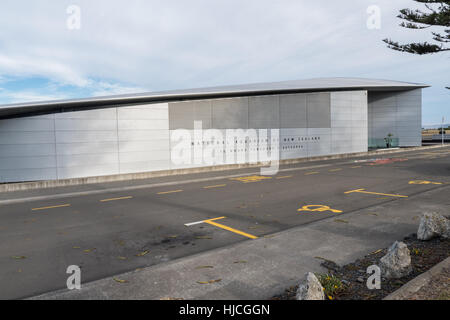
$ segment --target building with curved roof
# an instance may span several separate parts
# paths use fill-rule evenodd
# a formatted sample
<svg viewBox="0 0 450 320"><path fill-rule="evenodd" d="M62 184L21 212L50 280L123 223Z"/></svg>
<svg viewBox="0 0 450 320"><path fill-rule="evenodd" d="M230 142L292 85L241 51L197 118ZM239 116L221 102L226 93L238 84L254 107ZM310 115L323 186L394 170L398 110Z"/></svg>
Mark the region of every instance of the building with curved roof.
<svg viewBox="0 0 450 320"><path fill-rule="evenodd" d="M349 153L365 152L371 147L384 147L387 135L391 137L393 146L407 147L421 145L421 127L422 91L427 85L394 81L351 78L324 78L316 79L217 87L56 101L14 104L0 106L0 183L66 179L158 171L271 160L283 160Z"/></svg>

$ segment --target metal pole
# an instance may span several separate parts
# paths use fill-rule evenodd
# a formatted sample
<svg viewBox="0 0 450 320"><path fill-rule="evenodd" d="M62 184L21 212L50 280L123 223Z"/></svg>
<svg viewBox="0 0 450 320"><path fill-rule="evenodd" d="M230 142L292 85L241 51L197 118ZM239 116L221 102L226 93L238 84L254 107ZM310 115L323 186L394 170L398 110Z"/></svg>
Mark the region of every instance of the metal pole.
<svg viewBox="0 0 450 320"><path fill-rule="evenodd" d="M443 117L442 120L442 145L443 145L445 144L444 139L445 141L444 136L445 136L444 134L445 130L444 132L444 127L445 117Z"/></svg>

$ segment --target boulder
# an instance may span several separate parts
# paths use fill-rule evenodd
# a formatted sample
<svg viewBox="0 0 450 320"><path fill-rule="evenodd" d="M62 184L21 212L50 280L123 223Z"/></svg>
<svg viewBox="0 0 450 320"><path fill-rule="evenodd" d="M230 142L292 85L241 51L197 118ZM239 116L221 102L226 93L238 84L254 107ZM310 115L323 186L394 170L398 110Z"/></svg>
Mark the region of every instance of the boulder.
<svg viewBox="0 0 450 320"><path fill-rule="evenodd" d="M325 300L324 291L322 286L317 278L312 272L306 274L304 278L301 282L296 296L297 300Z"/></svg>
<svg viewBox="0 0 450 320"><path fill-rule="evenodd" d="M401 278L408 275L412 272L410 252L406 244L402 242L395 242L389 249L386 255L380 259L380 267L382 272L382 276L386 279L396 279Z"/></svg>
<svg viewBox="0 0 450 320"><path fill-rule="evenodd" d="M419 228L417 234L417 239L425 241L440 237L446 239L450 238L450 220L443 216L436 213L425 213L421 218Z"/></svg>

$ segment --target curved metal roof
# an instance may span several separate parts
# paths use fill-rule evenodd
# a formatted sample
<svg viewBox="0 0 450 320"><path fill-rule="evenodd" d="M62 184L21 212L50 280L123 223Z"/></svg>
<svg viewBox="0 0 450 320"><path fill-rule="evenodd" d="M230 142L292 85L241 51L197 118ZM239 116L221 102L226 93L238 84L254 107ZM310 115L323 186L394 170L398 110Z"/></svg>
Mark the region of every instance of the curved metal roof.
<svg viewBox="0 0 450 320"><path fill-rule="evenodd" d="M315 79L298 80L278 82L249 84L202 88L134 94L119 95L78 99L49 101L13 104L0 106L0 118L9 118L33 115L73 111L78 111L132 104L165 102L200 99L263 95L290 93L329 91L359 90L378 91L398 91L409 90L428 87L428 85L423 84L384 80L356 78L319 78Z"/></svg>

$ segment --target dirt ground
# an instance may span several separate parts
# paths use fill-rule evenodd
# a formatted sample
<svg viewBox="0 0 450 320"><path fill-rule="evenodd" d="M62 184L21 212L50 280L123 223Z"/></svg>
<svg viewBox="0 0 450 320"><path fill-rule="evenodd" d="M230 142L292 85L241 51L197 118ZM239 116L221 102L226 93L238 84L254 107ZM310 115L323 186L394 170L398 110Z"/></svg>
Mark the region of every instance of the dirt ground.
<svg viewBox="0 0 450 320"><path fill-rule="evenodd" d="M383 280L380 290L369 290L366 285L367 280L369 276L366 271L369 266L378 264L380 259L387 253L388 248L384 248L376 251L354 262L344 266L339 266L332 261L324 260L322 264L328 271L328 275L338 278L341 283L333 294L326 295L327 299L336 300L381 300L398 289L405 284L444 260L450 255L450 239L445 240L437 239L429 241L419 241L414 233L403 240L410 250L413 270L411 274L401 279ZM450 297L450 275L449 270L447 270L411 298L417 300L437 300L441 299L448 300ZM295 299L298 286L289 288L282 294L274 297L273 300L291 300Z"/></svg>
<svg viewBox="0 0 450 320"><path fill-rule="evenodd" d="M450 300L450 268L442 270L444 271L438 275L434 276L428 284L420 289L417 293L411 296L408 300Z"/></svg>

